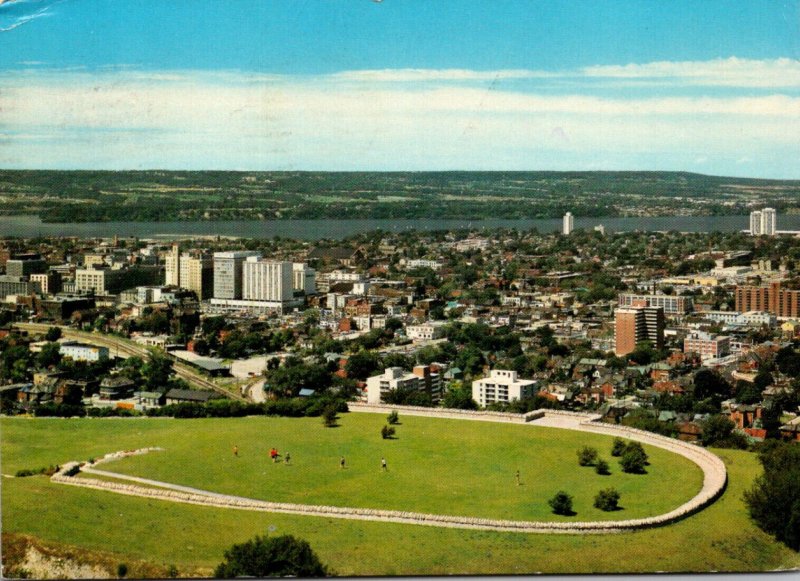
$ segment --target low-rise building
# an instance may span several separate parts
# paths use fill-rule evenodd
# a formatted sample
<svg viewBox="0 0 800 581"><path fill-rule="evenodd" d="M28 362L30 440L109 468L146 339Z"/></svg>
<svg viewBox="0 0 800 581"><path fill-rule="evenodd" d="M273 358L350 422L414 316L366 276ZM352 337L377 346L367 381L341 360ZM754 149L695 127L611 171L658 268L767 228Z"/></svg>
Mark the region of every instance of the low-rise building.
<svg viewBox="0 0 800 581"><path fill-rule="evenodd" d="M428 392L434 402L438 402L441 395L441 388L442 384L440 374L432 372L430 366L415 366L413 372L408 372L400 367L391 367L386 369L383 374L367 378L366 403L377 404L381 403L388 392L399 390Z"/></svg>
<svg viewBox="0 0 800 581"><path fill-rule="evenodd" d="M726 336L714 335L703 332L691 332L684 340L684 353L695 353L699 354L702 360L713 358L720 358L730 353L730 337Z"/></svg>
<svg viewBox="0 0 800 581"><path fill-rule="evenodd" d="M472 386L472 397L481 407L496 402L505 403L533 396L538 381L518 379L516 370L491 370L489 377L473 381Z"/></svg>
<svg viewBox="0 0 800 581"><path fill-rule="evenodd" d="M69 357L76 361L86 361L95 362L109 358L109 349L106 347L90 345L74 341L67 341L60 343L59 353L64 357Z"/></svg>

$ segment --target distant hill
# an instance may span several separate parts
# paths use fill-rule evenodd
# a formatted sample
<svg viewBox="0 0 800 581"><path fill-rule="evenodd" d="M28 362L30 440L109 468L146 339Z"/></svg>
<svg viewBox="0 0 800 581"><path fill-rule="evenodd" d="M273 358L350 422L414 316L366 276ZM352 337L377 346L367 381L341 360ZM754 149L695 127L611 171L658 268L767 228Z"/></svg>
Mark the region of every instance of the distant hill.
<svg viewBox="0 0 800 581"><path fill-rule="evenodd" d="M800 180L774 180L724 177L682 172L595 171L591 172L513 171L482 172L460 171L436 172L242 172L220 171L54 171L0 170L0 215L36 214L48 222L212 220L263 219L412 218L557 218L570 210L575 216L684 215L725 215L746 214L753 207L772 206L782 213L800 208Z"/></svg>

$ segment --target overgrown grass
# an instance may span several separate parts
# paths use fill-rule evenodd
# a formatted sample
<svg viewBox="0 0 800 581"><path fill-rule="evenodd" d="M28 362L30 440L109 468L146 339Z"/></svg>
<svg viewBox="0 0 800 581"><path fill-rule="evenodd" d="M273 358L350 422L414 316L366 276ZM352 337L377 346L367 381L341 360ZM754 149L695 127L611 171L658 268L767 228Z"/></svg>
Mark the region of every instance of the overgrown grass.
<svg viewBox="0 0 800 581"><path fill-rule="evenodd" d="M727 491L714 505L683 521L667 527L617 535L526 535L238 511L169 503L53 484L43 477L4 480L2 490L3 532L24 533L49 541L118 555L120 561L142 560L160 565L175 563L181 570L211 571L222 559L224 548L258 534L292 534L307 539L323 560L340 575L417 575L426 574L575 573L726 571L760 571L800 566L800 557L757 529L747 516L740 497L761 469L751 453L725 450L718 452L727 463L730 479ZM218 438L223 456L232 456L227 435L256 431L257 442L238 441L243 462L251 452L264 460L271 482L292 469L305 472L309 483L318 474L304 466L298 439L290 446L280 440L276 423L294 422L298 433L324 430L316 421L256 418L248 420L209 420L182 422L175 420L17 420L1 420L3 471L100 455L108 451L158 444L177 452L177 438L193 436L201 442ZM449 439L442 432L450 432L467 447L479 447L477 434L486 429L493 438L502 438L502 425L455 421L461 428L428 420L416 426L422 439ZM561 442L566 463L585 479L597 479L601 486L610 481L576 465L573 445L565 440L567 432L519 427L508 432L528 445L528 455L545 460L544 453L525 434L538 432L555 442ZM403 417L398 441L381 441L379 431L383 416L343 415L342 426L328 432L353 431L363 421L364 436L381 446L407 445L413 430L411 417ZM271 465L265 454L271 445L291 451L294 466ZM682 476L656 473L657 457L652 453L649 478L658 479L662 490L672 487ZM513 493L516 486L511 470L496 495ZM344 473L357 473L357 442L346 456L351 467ZM481 456L478 472L490 472L499 461ZM364 468L380 477L379 457L365 461ZM390 470L401 467L399 457L388 455ZM332 453L334 478L339 478L336 451ZM196 471L185 463L175 477ZM348 475L343 485L359 485ZM525 482L528 478L526 466L520 466ZM576 503L580 518L587 513ZM355 499L362 491L350 489Z"/></svg>

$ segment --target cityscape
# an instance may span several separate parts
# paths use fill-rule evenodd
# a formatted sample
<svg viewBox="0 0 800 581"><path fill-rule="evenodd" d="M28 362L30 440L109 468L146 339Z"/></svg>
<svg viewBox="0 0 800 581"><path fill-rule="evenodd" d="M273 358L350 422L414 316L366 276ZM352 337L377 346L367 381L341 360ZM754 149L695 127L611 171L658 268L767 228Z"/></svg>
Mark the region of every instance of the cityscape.
<svg viewBox="0 0 800 581"><path fill-rule="evenodd" d="M8 0L0 8L0 184L0 577L12 579L104 579L596 575L797 572L800 564L800 66L797 56L799 3L710 2L507 3L395 1L259 3Z"/></svg>

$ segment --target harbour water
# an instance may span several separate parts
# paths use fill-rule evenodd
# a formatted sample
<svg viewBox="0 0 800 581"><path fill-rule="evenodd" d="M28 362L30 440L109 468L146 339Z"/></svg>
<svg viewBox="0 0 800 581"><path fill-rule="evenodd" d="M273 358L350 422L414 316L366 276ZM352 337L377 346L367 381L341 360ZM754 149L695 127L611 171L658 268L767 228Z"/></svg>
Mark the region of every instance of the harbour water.
<svg viewBox="0 0 800 581"><path fill-rule="evenodd" d="M44 223L36 216L0 217L0 236L26 237L49 236L107 237L117 235L122 237L157 238L211 236L258 238L272 238L276 236L306 240L341 239L355 234L377 230L396 232L408 230L439 230L497 228L535 229L543 233L561 230L561 219L508 220L504 219L473 220L463 219L450 220L444 219L397 220L377 219L237 221L129 222ZM710 232L714 231L731 232L748 228L749 216L676 216L664 217L575 218L575 229L591 229L602 223L607 232L646 231ZM781 230L800 230L800 215L779 215L777 227Z"/></svg>

